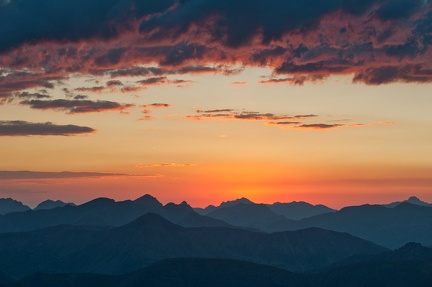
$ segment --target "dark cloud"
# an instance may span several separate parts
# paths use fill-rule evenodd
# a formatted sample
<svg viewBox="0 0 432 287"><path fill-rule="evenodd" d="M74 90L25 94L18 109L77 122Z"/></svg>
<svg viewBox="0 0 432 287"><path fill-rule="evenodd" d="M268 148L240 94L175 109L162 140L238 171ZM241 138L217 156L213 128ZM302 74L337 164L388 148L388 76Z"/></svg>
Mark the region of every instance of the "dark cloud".
<svg viewBox="0 0 432 287"><path fill-rule="evenodd" d="M27 89L36 88L54 89L54 83L61 80L66 79L65 77L52 74L36 73L25 71L8 71L2 75L0 69L0 103L6 100L11 99L16 96L23 98L43 98L44 94L36 93L20 92Z"/></svg>
<svg viewBox="0 0 432 287"><path fill-rule="evenodd" d="M121 81L117 80L109 80L111 81L107 81L106 85L108 86L106 87L122 86L123 86L123 83Z"/></svg>
<svg viewBox="0 0 432 287"><path fill-rule="evenodd" d="M288 82L300 85L307 81L323 80L330 75L353 75L354 82L369 84L382 84L394 82L432 82L431 64L432 22L431 3L421 0L286 0L158 0L64 0L60 6L57 0L25 0L11 2L0 10L0 66L11 72L0 73L0 101L5 102L10 98L11 93L35 87L51 88L55 79L64 79L73 74L103 75L109 77L141 76L151 79L162 78L172 74L214 73L235 74L243 70L246 65L272 68L275 76L266 83ZM9 77L11 73L21 73L15 82ZM22 73L37 72L33 77Z"/></svg>
<svg viewBox="0 0 432 287"><path fill-rule="evenodd" d="M151 104L143 105L140 107L145 108L167 108L172 106L170 104L162 103L153 103Z"/></svg>
<svg viewBox="0 0 432 287"><path fill-rule="evenodd" d="M236 120L259 121L263 121L271 123L277 121L297 120L301 120L309 118L317 117L319 115L310 114L289 116L287 115L281 115L270 113L262 113L250 111L239 111L235 109L214 109L208 110L196 109L197 115L188 115L187 118L194 120L208 120L215 119Z"/></svg>
<svg viewBox="0 0 432 287"><path fill-rule="evenodd" d="M135 105L131 104L121 104L116 102L106 101L77 100L61 99L57 99L53 100L28 100L20 102L20 104L29 106L33 109L44 110L59 110L66 111L71 114L84 113L100 112L109 111L122 111L131 107Z"/></svg>
<svg viewBox="0 0 432 287"><path fill-rule="evenodd" d="M126 174L109 173L89 172L72 172L68 171L56 172L50 172L28 171L0 171L0 180L26 179L50 179L73 178L96 177L126 176Z"/></svg>
<svg viewBox="0 0 432 287"><path fill-rule="evenodd" d="M72 98L75 100L83 100L88 98L88 96L84 95L76 95Z"/></svg>
<svg viewBox="0 0 432 287"><path fill-rule="evenodd" d="M141 80L136 83L138 83L145 86L152 85L156 85L169 83L168 79L165 77L153 77L149 78L146 78L148 79Z"/></svg>
<svg viewBox="0 0 432 287"><path fill-rule="evenodd" d="M20 92L22 93L17 93L14 95L16 98L25 99L45 99L50 98L52 97L45 93L38 93Z"/></svg>
<svg viewBox="0 0 432 287"><path fill-rule="evenodd" d="M101 92L107 87L103 86L97 86L93 87L84 87L76 88L75 91L82 92Z"/></svg>
<svg viewBox="0 0 432 287"><path fill-rule="evenodd" d="M43 123L34 123L23 121L0 121L0 136L47 136L51 135L64 136L93 133L95 130L89 127L72 125L57 125L49 122Z"/></svg>

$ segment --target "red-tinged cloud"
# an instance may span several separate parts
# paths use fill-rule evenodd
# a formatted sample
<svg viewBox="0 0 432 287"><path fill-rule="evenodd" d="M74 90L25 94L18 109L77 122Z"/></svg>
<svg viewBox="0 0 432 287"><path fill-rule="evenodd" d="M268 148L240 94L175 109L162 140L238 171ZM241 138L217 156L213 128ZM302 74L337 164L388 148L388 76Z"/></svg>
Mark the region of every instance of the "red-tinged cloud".
<svg viewBox="0 0 432 287"><path fill-rule="evenodd" d="M134 106L133 104L121 104L116 102L106 101L77 100L61 99L56 99L54 100L29 100L21 101L20 104L30 106L30 108L40 110L58 110L65 111L70 114L87 113L97 112L112 111L123 111Z"/></svg>
<svg viewBox="0 0 432 287"><path fill-rule="evenodd" d="M235 85L245 85L248 83L246 82L233 82L230 84Z"/></svg>
<svg viewBox="0 0 432 287"><path fill-rule="evenodd" d="M0 136L70 136L74 135L94 133L96 131L89 127L73 125L57 125L49 122L43 123L34 123L23 121L0 121Z"/></svg>
<svg viewBox="0 0 432 287"><path fill-rule="evenodd" d="M392 125L396 123L392 122L377 122L369 124L359 123L346 123L350 120L332 120L337 123L310 123L309 121L313 120L316 121L321 117L315 114L307 114L289 115L269 113L263 113L232 109L209 109L211 110L196 109L197 114L191 115L186 115L186 119L198 121L213 120L259 121L264 123L269 126L277 126L284 130L293 129L318 130L327 130L345 127L359 127L385 125Z"/></svg>
<svg viewBox="0 0 432 287"><path fill-rule="evenodd" d="M10 98L10 94L31 88L52 87L56 82L77 74L88 75L103 75L108 77L137 76L160 79L153 83L143 81L141 85L163 83L165 76L177 74L212 73L237 74L247 66L267 67L273 70L273 77L267 83L288 82L300 85L307 81L321 80L331 75L352 75L354 82L376 85L398 82L411 82L422 83L432 81L432 4L423 0L325 0L316 1L244 0L92 0L64 0L60 6L57 0L44 0L42 6L39 0L6 1L0 11L0 78L0 101L5 102Z"/></svg>

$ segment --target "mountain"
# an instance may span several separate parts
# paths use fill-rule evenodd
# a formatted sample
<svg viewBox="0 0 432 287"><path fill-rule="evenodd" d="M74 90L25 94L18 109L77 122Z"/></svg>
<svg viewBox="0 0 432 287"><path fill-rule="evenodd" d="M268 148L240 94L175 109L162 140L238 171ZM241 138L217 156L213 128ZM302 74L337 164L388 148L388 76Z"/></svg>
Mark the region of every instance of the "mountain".
<svg viewBox="0 0 432 287"><path fill-rule="evenodd" d="M270 232L286 230L291 226L292 222L283 216L278 215L271 211L269 207L264 204L244 203L239 203L234 205L230 205L227 207L217 209L207 214L207 216L224 221L234 226L238 226Z"/></svg>
<svg viewBox="0 0 432 287"><path fill-rule="evenodd" d="M281 215L288 219L297 220L321 214L336 211L323 205L312 205L308 203L304 202L294 202L288 203L282 203L278 202L271 204L265 204L274 214ZM207 215L218 210L235 206L239 204L250 205L255 205L257 204L246 198L242 197L242 198L231 201L223 202L218 206L211 205L205 208L195 208L196 212L202 215Z"/></svg>
<svg viewBox="0 0 432 287"><path fill-rule="evenodd" d="M385 206L391 208L393 208L401 204L402 203L408 203L423 206L432 207L432 204L422 201L418 198L414 196L413 196L409 198L408 199L401 202L400 201L391 203L383 206Z"/></svg>
<svg viewBox="0 0 432 287"><path fill-rule="evenodd" d="M424 245L432 245L432 208L423 206L416 205L405 202L400 204L393 208L388 208L381 205L364 205L344 208L334 213L328 213L300 220L291 225L290 230L301 229L311 227L316 227L343 232L347 232L353 235L373 242L380 245L393 249L413 241L421 243Z"/></svg>
<svg viewBox="0 0 432 287"><path fill-rule="evenodd" d="M12 283L13 281L12 279L7 276L2 272L0 272L0 286L1 286Z"/></svg>
<svg viewBox="0 0 432 287"><path fill-rule="evenodd" d="M21 212L30 210L30 207L27 206L23 204L23 203L10 198L0 198L0 215L2 215L15 212Z"/></svg>
<svg viewBox="0 0 432 287"><path fill-rule="evenodd" d="M296 231L275 233L270 234L230 228L215 227L185 228L170 222L158 215L149 213L126 225L114 228L107 227L69 226L65 225L27 232L0 234L0 270L10 277L21 278L37 272L45 272L120 274L139 269L164 259L193 257L204 258L228 258L265 264L293 271L302 271L322 268L357 254L383 253L386 249L348 234L314 228Z"/></svg>
<svg viewBox="0 0 432 287"><path fill-rule="evenodd" d="M200 214L202 215L206 215L218 209L220 209L234 206L238 204L253 204L255 203L246 198L243 197L235 200L223 202L218 206L210 205L203 209L204 208L195 208L195 211Z"/></svg>
<svg viewBox="0 0 432 287"><path fill-rule="evenodd" d="M99 198L77 206L66 205L62 207L51 209L36 210L18 213L13 213L0 216L0 232L14 232L29 231L63 224L82 225L119 226L126 224L147 213L152 212L158 214L167 218L186 227L213 226L229 227L230 225L223 221L199 215L185 202L179 205L171 203L164 206L155 198L149 195L145 195L133 201L129 200L117 202L111 199L105 198Z"/></svg>
<svg viewBox="0 0 432 287"><path fill-rule="evenodd" d="M183 287L195 286L218 287L280 287L285 286L308 287L364 287L373 286L396 287L429 287L432 280L432 263L425 261L372 261L338 267L326 272L303 274L292 273L286 270L270 266L237 260L208 258L178 258L163 260L140 270L130 273L116 276L89 274L35 274L7 286L13 287L76 287L168 287L172 286Z"/></svg>
<svg viewBox="0 0 432 287"><path fill-rule="evenodd" d="M175 286L179 287L200 286L212 287L221 286L228 287L271 286L296 286L301 280L301 275L295 274L285 270L274 267L248 262L229 259L186 258L182 259L167 259L152 265L144 269L129 275L122 283L126 286L134 287L147 286Z"/></svg>
<svg viewBox="0 0 432 287"><path fill-rule="evenodd" d="M283 203L277 202L273 204L267 204L270 210L277 214L282 215L289 219L294 220L298 220L309 217L326 213L332 212L336 212L336 210L330 208L324 205L313 205L303 201L299 202L294 201L290 203Z"/></svg>
<svg viewBox="0 0 432 287"><path fill-rule="evenodd" d="M58 207L63 207L67 205L75 206L75 204L71 203L66 203L62 201L59 200L55 201L51 200L47 200L38 204L33 210L39 210L52 209Z"/></svg>

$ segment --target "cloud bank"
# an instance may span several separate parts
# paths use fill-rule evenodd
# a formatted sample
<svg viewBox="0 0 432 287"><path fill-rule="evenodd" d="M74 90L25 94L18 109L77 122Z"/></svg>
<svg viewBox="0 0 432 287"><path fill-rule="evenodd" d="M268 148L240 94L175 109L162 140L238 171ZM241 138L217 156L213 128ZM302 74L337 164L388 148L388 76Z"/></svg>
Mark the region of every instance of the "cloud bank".
<svg viewBox="0 0 432 287"><path fill-rule="evenodd" d="M430 82L432 78L431 58L432 28L432 11L430 2L419 0L285 0L159 0L65 0L60 4L55 0L23 0L8 2L0 7L0 65L3 69L1 81L18 71L26 71L31 74L37 74L37 79L29 80L27 75L20 75L27 80L21 86L49 85L50 79L62 78L73 73L112 72L114 76L122 72L140 74L148 72L139 65L156 64L152 72L156 76L158 67L169 69L176 67L177 72L193 73L192 64L200 72L209 72L214 64L269 67L277 74L287 74L289 79L309 79L324 78L333 74L353 74L353 81L374 85L396 82ZM0 92L3 96L11 87L9 82Z"/></svg>

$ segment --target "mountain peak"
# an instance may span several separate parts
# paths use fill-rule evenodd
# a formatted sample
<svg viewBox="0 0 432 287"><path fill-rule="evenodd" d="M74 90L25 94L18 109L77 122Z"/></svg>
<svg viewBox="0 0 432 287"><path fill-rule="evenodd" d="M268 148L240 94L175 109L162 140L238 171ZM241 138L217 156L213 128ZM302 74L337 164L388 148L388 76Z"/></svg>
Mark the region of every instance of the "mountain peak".
<svg viewBox="0 0 432 287"><path fill-rule="evenodd" d="M0 198L0 214L5 214L13 212L20 212L30 210L30 208L22 203L22 202L15 200L11 198Z"/></svg>
<svg viewBox="0 0 432 287"><path fill-rule="evenodd" d="M138 203L148 205L162 205L156 198L148 194L145 194L145 195L134 200L135 203Z"/></svg>
<svg viewBox="0 0 432 287"><path fill-rule="evenodd" d="M234 200L230 201L222 202L219 207L230 207L239 204L253 204L255 203L245 197L241 197L241 198Z"/></svg>
<svg viewBox="0 0 432 287"><path fill-rule="evenodd" d="M66 203L62 201L58 200L54 201L49 199L38 204L34 210L43 210L52 209L58 207L63 207L67 205L75 205L72 203Z"/></svg>
<svg viewBox="0 0 432 287"><path fill-rule="evenodd" d="M421 200L419 198L415 196L411 196L408 200L409 201L417 201L417 202Z"/></svg>

